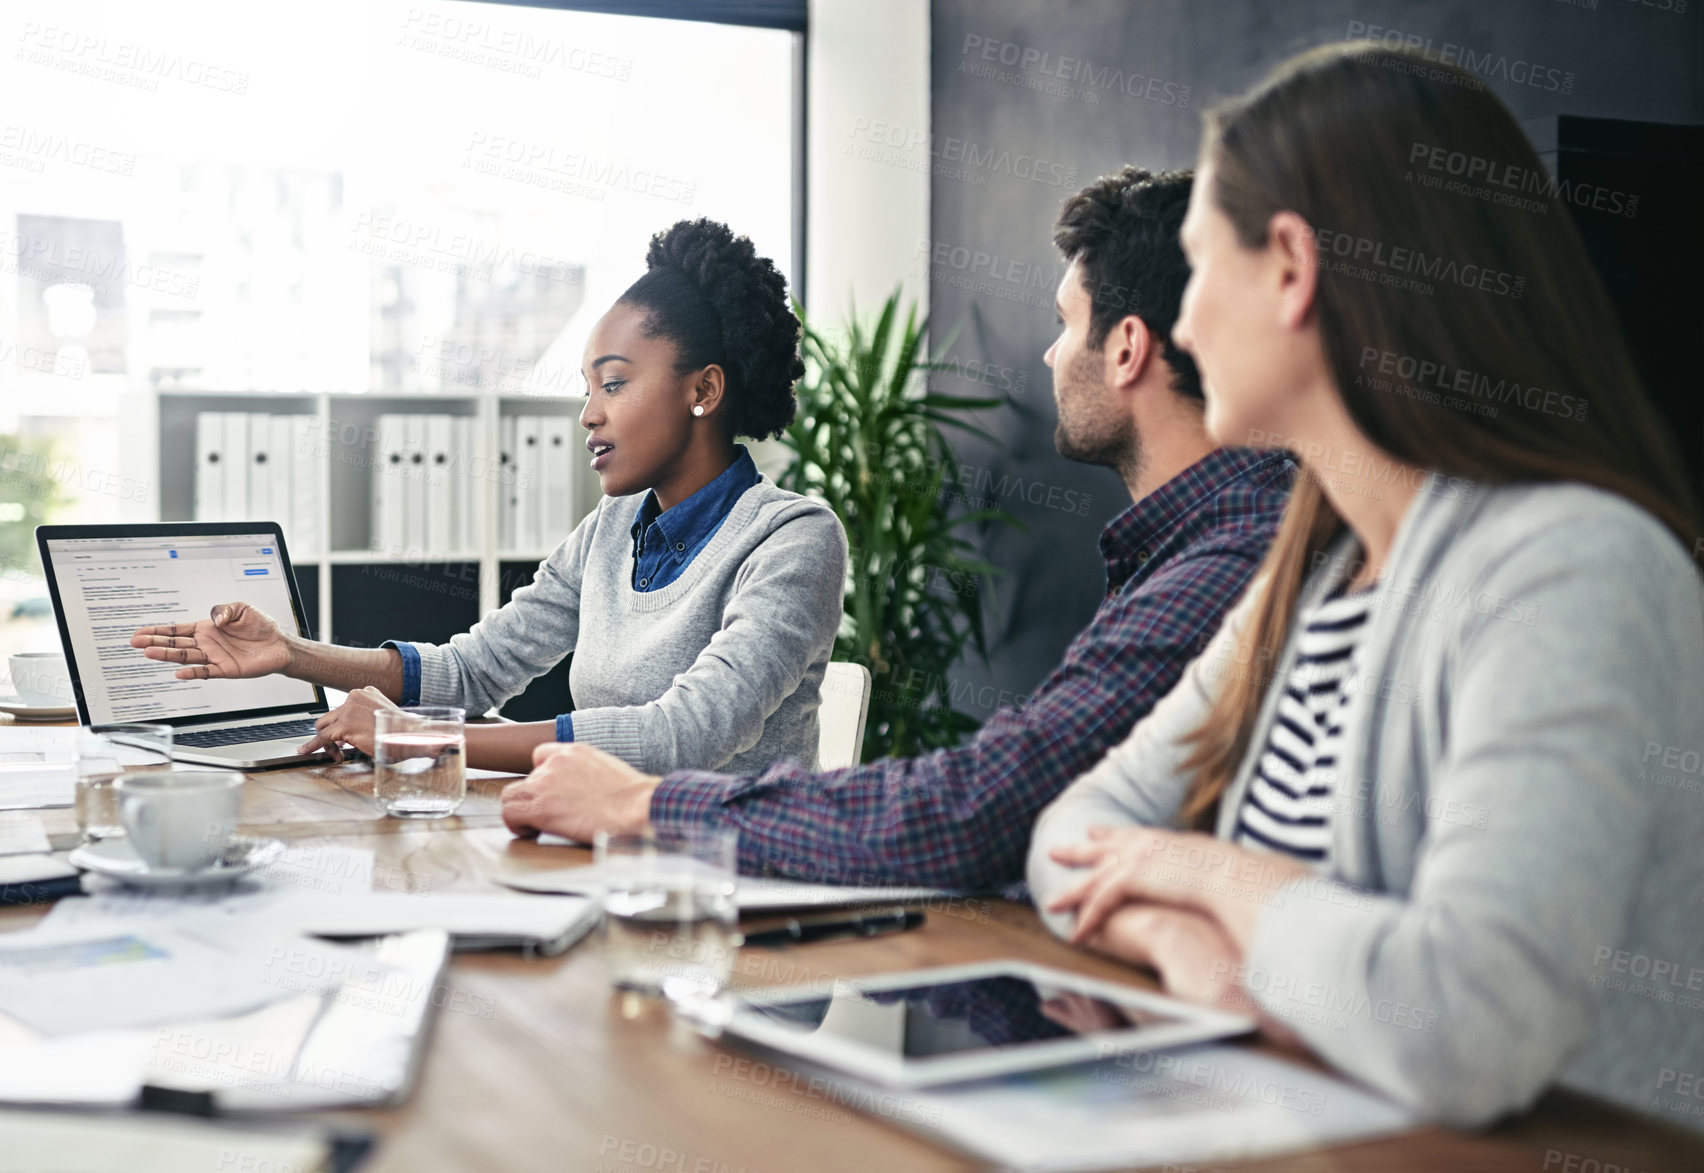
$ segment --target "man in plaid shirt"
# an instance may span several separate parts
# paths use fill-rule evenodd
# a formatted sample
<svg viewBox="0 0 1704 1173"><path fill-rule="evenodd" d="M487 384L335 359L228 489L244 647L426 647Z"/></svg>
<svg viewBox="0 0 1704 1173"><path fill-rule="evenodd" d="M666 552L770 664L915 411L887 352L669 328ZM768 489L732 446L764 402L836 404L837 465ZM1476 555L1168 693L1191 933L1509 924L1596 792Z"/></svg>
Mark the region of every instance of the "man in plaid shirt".
<svg viewBox="0 0 1704 1173"><path fill-rule="evenodd" d="M1071 643L1062 662L1020 707L1001 709L964 746L818 773L788 759L751 778L691 770L653 778L588 745L539 746L532 775L504 791L504 819L518 835L548 831L588 841L596 830L737 828L742 872L848 884L911 884L955 888L999 887L1021 881L1032 826L1041 809L1123 737L1176 682L1247 586L1276 530L1295 468L1282 453L1216 448L1204 431L1201 380L1193 361L1169 340L1189 272L1176 237L1192 185L1189 173L1151 173L1127 166L1066 201L1054 238L1069 264L1057 294L1061 334L1047 352L1058 408L1057 448L1070 459L1108 466L1123 478L1134 504L1106 526L1099 541L1107 566L1106 594L1091 623Z"/></svg>

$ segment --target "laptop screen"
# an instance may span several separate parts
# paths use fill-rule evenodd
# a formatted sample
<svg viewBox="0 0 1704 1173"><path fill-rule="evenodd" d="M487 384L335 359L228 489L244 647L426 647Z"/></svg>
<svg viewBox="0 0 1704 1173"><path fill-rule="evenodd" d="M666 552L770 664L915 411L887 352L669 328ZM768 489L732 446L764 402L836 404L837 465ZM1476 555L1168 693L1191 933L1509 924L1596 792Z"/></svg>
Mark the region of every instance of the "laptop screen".
<svg viewBox="0 0 1704 1173"><path fill-rule="evenodd" d="M178 680L177 665L147 658L129 642L138 626L207 619L214 604L244 601L260 609L287 631L298 631L284 561L271 531L251 534L122 536L46 538L44 545L51 564L64 626L91 723L208 718L282 706L313 706L318 698L312 684L278 675L250 679Z"/></svg>

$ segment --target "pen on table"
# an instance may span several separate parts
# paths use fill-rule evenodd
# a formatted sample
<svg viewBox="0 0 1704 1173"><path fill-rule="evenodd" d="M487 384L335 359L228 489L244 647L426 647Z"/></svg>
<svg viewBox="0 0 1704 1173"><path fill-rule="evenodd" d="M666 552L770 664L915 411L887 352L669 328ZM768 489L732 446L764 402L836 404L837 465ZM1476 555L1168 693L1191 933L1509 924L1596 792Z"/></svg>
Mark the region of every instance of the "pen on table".
<svg viewBox="0 0 1704 1173"><path fill-rule="evenodd" d="M923 912L894 908L880 912L829 920L803 921L791 918L778 927L744 935L744 944L761 947L810 942L846 936L870 937L906 931L924 924L925 916Z"/></svg>

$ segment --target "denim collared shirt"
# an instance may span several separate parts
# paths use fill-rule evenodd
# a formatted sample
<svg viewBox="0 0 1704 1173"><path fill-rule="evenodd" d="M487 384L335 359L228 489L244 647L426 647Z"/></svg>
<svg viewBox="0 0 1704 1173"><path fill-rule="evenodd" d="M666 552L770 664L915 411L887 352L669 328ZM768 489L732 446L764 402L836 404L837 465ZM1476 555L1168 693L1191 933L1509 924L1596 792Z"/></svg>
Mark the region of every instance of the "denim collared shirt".
<svg viewBox="0 0 1704 1173"><path fill-rule="evenodd" d="M747 449L739 444L737 458L711 482L671 508L661 511L654 491L649 492L632 527L634 564L631 579L633 589L643 592L658 590L676 581L722 525L738 498L762 479Z"/></svg>
<svg viewBox="0 0 1704 1173"><path fill-rule="evenodd" d="M712 481L668 510L659 510L654 490L649 492L632 527L633 565L630 581L635 591L646 592L660 589L676 581L717 532L741 496L762 479L745 445L737 445L738 455L731 465ZM406 643L387 641L382 646L396 648L402 657L403 683L401 702L405 707L419 702L421 662L417 649ZM574 741L571 712L556 717L556 741Z"/></svg>

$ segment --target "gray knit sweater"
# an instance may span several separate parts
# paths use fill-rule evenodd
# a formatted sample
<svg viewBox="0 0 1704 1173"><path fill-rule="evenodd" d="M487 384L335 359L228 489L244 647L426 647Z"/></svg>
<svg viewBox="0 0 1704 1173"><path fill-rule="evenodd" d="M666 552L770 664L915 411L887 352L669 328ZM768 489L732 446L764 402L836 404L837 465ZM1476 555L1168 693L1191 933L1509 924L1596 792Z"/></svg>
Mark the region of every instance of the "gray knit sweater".
<svg viewBox="0 0 1704 1173"><path fill-rule="evenodd" d="M1704 590L1684 548L1647 513L1604 491L1564 484L1490 488L1433 473L1398 528L1340 720L1343 729L1326 872L1291 882L1266 904L1237 976L1247 992L1335 1067L1447 1122L1474 1125L1526 1107L1553 1081L1700 1129L1680 1080L1704 1071L1704 794L1698 752L1704 748ZM1170 824L1187 788L1188 734L1201 724L1230 673L1247 672L1232 643L1252 607L1248 596L1175 686L1116 748L1045 810L1032 839L1028 881L1041 908L1078 877L1048 856L1051 848L1082 841L1093 824ZM1220 806L1218 834L1230 836L1283 691L1269 689L1247 758ZM1307 581L1299 607L1314 606L1345 578L1355 550L1347 538ZM1245 877L1203 867L1196 879L1235 892ZM1294 632L1272 675L1284 681L1297 654ZM1071 915L1043 914L1055 932L1069 932Z"/></svg>
<svg viewBox="0 0 1704 1173"><path fill-rule="evenodd" d="M652 774L693 767L753 774L786 757L814 766L817 751L819 691L841 616L848 543L836 515L821 503L781 489L765 478L741 495L722 525L675 582L648 593L632 589L632 525L646 494L605 499L540 566L531 585L518 589L508 603L444 645L414 644L421 657L421 704L459 704L478 714L509 699L572 651L573 738L599 747Z"/></svg>

